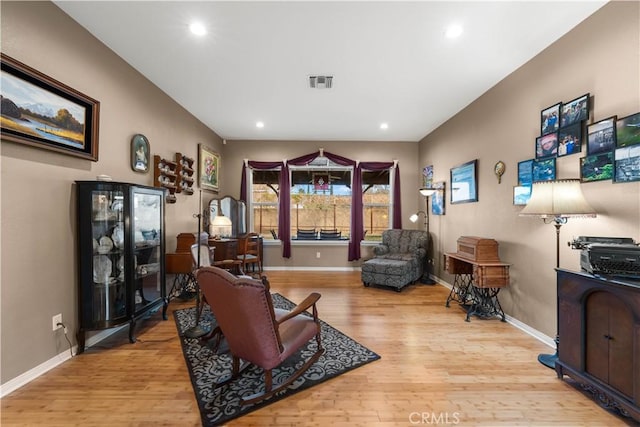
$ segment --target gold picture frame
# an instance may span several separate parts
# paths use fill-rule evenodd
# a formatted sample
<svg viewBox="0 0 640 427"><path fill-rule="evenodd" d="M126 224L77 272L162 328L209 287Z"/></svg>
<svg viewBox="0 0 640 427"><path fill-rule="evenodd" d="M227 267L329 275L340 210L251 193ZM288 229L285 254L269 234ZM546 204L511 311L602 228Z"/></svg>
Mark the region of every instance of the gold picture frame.
<svg viewBox="0 0 640 427"><path fill-rule="evenodd" d="M198 175L198 181L201 189L217 192L219 191L219 178L221 162L220 155L212 149L203 144L199 144Z"/></svg>

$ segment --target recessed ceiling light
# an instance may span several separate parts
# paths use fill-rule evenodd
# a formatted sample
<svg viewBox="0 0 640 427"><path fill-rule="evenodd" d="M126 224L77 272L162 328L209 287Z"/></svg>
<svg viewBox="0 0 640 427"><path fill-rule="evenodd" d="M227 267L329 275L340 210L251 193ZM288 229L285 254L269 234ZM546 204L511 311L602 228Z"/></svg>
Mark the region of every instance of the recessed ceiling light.
<svg viewBox="0 0 640 427"><path fill-rule="evenodd" d="M388 123L381 123L380 125L380 129L384 130L388 129Z"/></svg>
<svg viewBox="0 0 640 427"><path fill-rule="evenodd" d="M256 122L256 127L261 128L265 127L264 126L264 122L260 121Z"/></svg>
<svg viewBox="0 0 640 427"><path fill-rule="evenodd" d="M195 35L200 36L204 36L207 32L207 31L204 25L198 22L193 22L189 27L191 32Z"/></svg>
<svg viewBox="0 0 640 427"><path fill-rule="evenodd" d="M445 36L448 38L456 38L460 36L463 32L463 30L462 26L455 24L448 27L445 32Z"/></svg>

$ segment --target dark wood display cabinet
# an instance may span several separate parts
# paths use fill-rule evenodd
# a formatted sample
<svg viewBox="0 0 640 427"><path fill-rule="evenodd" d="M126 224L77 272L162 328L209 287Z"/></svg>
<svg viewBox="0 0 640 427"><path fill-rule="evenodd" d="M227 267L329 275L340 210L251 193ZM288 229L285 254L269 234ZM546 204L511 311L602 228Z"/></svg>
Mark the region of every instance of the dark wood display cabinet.
<svg viewBox="0 0 640 427"><path fill-rule="evenodd" d="M167 304L165 282L165 248L164 221L165 189L117 182L93 181L77 181L78 285L78 297L79 329L77 334L78 354L85 350L86 332L106 329L129 323L129 339L133 344L136 320L157 310L163 305L162 317L166 320Z"/></svg>
<svg viewBox="0 0 640 427"><path fill-rule="evenodd" d="M555 365L558 377L562 378L567 375L580 383L584 389L592 393L598 402L604 407L614 409L623 415L640 422L640 281L635 281L598 277L586 273L557 269L558 315L558 360Z"/></svg>

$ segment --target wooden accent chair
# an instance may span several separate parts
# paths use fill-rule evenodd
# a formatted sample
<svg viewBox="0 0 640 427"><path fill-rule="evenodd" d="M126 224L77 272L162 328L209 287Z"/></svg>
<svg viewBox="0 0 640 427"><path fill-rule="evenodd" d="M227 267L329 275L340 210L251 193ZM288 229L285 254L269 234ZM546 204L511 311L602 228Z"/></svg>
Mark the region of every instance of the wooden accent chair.
<svg viewBox="0 0 640 427"><path fill-rule="evenodd" d="M265 389L249 396L242 396L243 404L255 403L268 397L287 387L309 368L324 352L321 342L321 329L315 304L322 295L313 293L291 311L274 308L267 279L263 276L261 280L235 276L224 270L216 267L203 267L197 271L197 280L226 339L233 359L231 378L217 385L225 384L237 377L250 363L262 368L265 372ZM274 387L271 369L277 367L314 337L318 348L301 367L288 378ZM303 313L312 307L312 316ZM240 359L246 362L244 367L240 369Z"/></svg>
<svg viewBox="0 0 640 427"><path fill-rule="evenodd" d="M262 266L260 250L260 235L254 232L250 232L238 238L238 252L237 259L242 260L242 269L245 273L243 274L248 274L247 266L251 265L251 272L261 275L263 270ZM257 273L255 268L257 265Z"/></svg>

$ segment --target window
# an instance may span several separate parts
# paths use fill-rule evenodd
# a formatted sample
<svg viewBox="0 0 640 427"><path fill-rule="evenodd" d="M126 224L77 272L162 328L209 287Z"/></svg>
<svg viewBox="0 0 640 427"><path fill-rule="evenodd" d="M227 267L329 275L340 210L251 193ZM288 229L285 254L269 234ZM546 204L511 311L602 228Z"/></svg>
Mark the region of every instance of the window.
<svg viewBox="0 0 640 427"><path fill-rule="evenodd" d="M365 240L377 241L381 241L381 237L382 231L390 228L392 223L392 215L390 175L390 170L388 170L374 172L364 171L362 175L363 207L363 223L365 235Z"/></svg>
<svg viewBox="0 0 640 427"><path fill-rule="evenodd" d="M351 188L351 177L353 168L338 165L323 157L318 157L306 166L290 166L291 172L291 198L290 202L291 214L291 236L296 236L299 230L333 230L337 231L342 239L348 239L350 234L352 193Z"/></svg>
<svg viewBox="0 0 640 427"><path fill-rule="evenodd" d="M278 210L280 170L252 170L251 179L251 199L248 203L251 213L250 220L253 225L250 229L253 229L265 239L270 240L277 239L278 231Z"/></svg>

